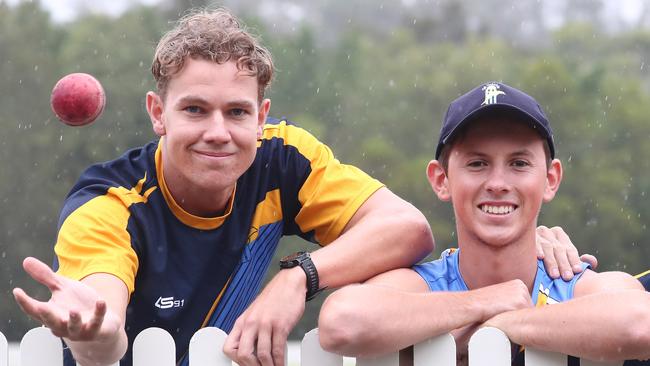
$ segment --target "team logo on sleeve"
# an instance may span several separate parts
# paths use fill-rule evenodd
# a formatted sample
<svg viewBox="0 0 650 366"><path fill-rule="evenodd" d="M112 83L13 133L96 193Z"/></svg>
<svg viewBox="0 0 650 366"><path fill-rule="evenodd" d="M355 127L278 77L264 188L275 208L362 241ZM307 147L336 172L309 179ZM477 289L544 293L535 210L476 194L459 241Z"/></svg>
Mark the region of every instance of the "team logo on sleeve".
<svg viewBox="0 0 650 366"><path fill-rule="evenodd" d="M484 90L485 94L484 100L482 104L480 105L489 105L497 103L497 97L500 95L505 95L505 92L499 90L501 86L495 83L491 83L484 86L483 86L482 90Z"/></svg>

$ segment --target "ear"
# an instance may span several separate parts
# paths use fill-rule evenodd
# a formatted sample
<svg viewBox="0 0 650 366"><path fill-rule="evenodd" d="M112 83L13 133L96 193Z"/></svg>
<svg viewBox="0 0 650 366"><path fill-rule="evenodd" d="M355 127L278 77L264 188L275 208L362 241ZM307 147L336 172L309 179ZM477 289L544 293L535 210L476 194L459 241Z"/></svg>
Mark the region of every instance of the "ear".
<svg viewBox="0 0 650 366"><path fill-rule="evenodd" d="M451 197L448 184L448 179L445 171L441 163L437 160L433 160L428 163L427 169L427 176L431 186L433 190L436 194L439 200L444 201L450 201Z"/></svg>
<svg viewBox="0 0 650 366"><path fill-rule="evenodd" d="M260 106L258 114L257 137L259 139L261 139L263 131L263 127L265 123L270 109L271 103L270 99L264 99L260 105Z"/></svg>
<svg viewBox="0 0 650 366"><path fill-rule="evenodd" d="M164 114L163 116L164 107L162 99L159 95L151 91L146 94L146 108L150 118L154 132L159 136L164 136L166 132L164 121Z"/></svg>
<svg viewBox="0 0 650 366"><path fill-rule="evenodd" d="M544 194L543 198L544 202L550 202L554 197L559 188L562 178L563 172L561 162L557 159L553 159L547 172L547 183Z"/></svg>

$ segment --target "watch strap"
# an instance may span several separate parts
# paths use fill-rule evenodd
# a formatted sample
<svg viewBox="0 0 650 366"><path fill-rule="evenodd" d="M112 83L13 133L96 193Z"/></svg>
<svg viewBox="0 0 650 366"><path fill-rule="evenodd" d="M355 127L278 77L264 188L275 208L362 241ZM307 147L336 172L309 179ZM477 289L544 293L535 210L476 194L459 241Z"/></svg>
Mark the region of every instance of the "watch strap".
<svg viewBox="0 0 650 366"><path fill-rule="evenodd" d="M310 257L307 252L307 256L300 262L300 266L306 274L306 284L307 286L306 301L313 299L316 295L326 288L319 288L319 278L317 270Z"/></svg>

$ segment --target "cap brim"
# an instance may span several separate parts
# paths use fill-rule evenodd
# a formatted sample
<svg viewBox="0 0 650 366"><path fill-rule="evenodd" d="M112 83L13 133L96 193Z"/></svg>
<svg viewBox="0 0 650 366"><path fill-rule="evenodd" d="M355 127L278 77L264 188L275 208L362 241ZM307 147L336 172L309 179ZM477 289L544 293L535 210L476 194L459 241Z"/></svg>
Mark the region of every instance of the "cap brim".
<svg viewBox="0 0 650 366"><path fill-rule="evenodd" d="M437 148L436 153L436 159L438 159L445 145L447 145L457 134L461 129L469 123L483 116L487 113L497 111L511 111L517 113L532 122L533 126L532 127L539 131L540 135L547 140L552 158L554 158L554 147L551 133L545 128L543 123L527 112L516 106L506 103L497 103L482 106L471 112L456 125L441 142Z"/></svg>

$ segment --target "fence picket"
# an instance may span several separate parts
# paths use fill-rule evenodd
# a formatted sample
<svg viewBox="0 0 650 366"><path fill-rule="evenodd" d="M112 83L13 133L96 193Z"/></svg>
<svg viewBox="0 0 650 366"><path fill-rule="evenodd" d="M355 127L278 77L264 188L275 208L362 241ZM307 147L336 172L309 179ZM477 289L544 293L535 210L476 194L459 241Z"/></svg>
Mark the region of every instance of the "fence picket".
<svg viewBox="0 0 650 366"><path fill-rule="evenodd" d="M511 362L510 346L510 342L504 333L500 330L496 328L486 327L479 330L473 334L469 341L468 348L468 356L469 366L510 366Z"/></svg>
<svg viewBox="0 0 650 366"><path fill-rule="evenodd" d="M562 354L533 349L527 347L524 354L525 362L525 366L567 366L567 356Z"/></svg>
<svg viewBox="0 0 650 366"><path fill-rule="evenodd" d="M321 348L318 335L318 327L306 333L301 343L300 364L302 365L325 366L343 366L343 357L339 355L327 352Z"/></svg>
<svg viewBox="0 0 650 366"><path fill-rule="evenodd" d="M379 357L373 358L356 358L356 366L399 366L399 352L395 352L390 354Z"/></svg>
<svg viewBox="0 0 650 366"><path fill-rule="evenodd" d="M220 329L213 327L207 327L199 330L191 338L189 346L189 366L232 366L232 362L222 351L227 335L227 334Z"/></svg>
<svg viewBox="0 0 650 366"><path fill-rule="evenodd" d="M0 334L0 366L7 366L9 357L8 352L8 343L5 336L1 333Z"/></svg>
<svg viewBox="0 0 650 366"><path fill-rule="evenodd" d="M20 357L22 366L61 366L63 363L63 354L62 341L51 333L50 329L42 327L32 329L25 334L20 344Z"/></svg>
<svg viewBox="0 0 650 366"><path fill-rule="evenodd" d="M47 328L39 327L27 332L20 343L19 352L20 363L16 360L9 360L9 345L5 336L0 331L0 366L63 366L62 341ZM147 328L138 335L133 342L133 366L175 366L175 344L171 335L165 330L158 328ZM469 366L510 366L510 342L503 332L495 328L481 328L470 339L468 347L468 356ZM190 341L188 354L190 366L237 366L222 353L222 347L228 335L218 328L208 327L196 332ZM413 348L413 364L407 362L409 366L456 366L456 345L453 336L446 334L417 344ZM306 334L301 343L300 364L304 366L344 366L344 357L324 351L320 346L317 327ZM527 366L567 366L567 355L548 352L527 348L525 354L525 362ZM399 351L379 358L358 358L355 366L396 366L400 364ZM598 362L580 359L581 366L622 366L625 362ZM285 348L285 365L287 358L287 353ZM113 366L120 366L116 362Z"/></svg>
<svg viewBox="0 0 650 366"><path fill-rule="evenodd" d="M455 340L451 334L445 334L437 337L432 338L417 344L414 347L414 359L413 366L425 366L429 365L444 366L456 366L456 347Z"/></svg>
<svg viewBox="0 0 650 366"><path fill-rule="evenodd" d="M133 366L147 366L151 365L164 366L175 366L175 344L171 335L166 331L160 328L151 327L144 330L137 335L133 344Z"/></svg>

